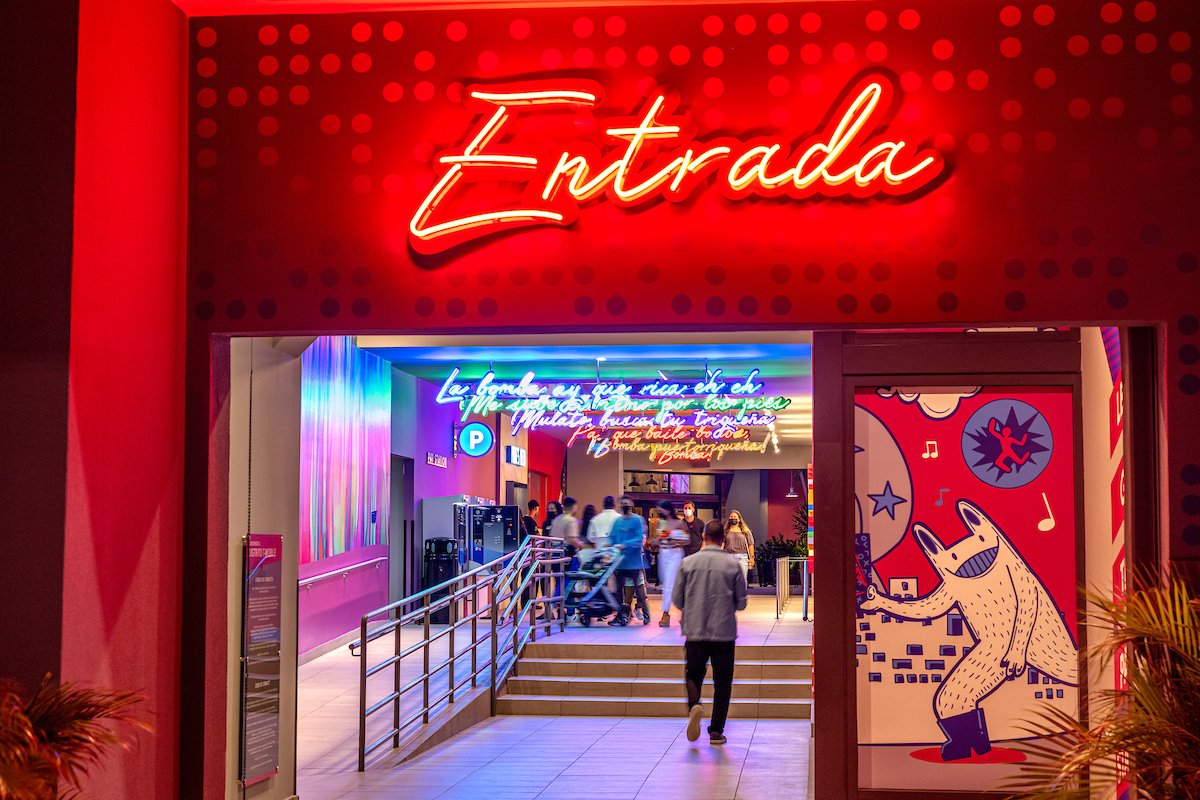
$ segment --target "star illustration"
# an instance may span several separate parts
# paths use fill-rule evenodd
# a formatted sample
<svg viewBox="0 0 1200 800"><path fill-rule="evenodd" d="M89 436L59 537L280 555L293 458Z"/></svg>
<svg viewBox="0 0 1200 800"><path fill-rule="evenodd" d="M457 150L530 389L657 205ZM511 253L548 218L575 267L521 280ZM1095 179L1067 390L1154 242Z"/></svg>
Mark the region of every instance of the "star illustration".
<svg viewBox="0 0 1200 800"><path fill-rule="evenodd" d="M872 512L872 516L877 515L881 510L886 510L892 520L895 520L895 506L901 503L907 502L907 500L894 494L890 485L890 481L886 481L883 493L879 494L868 494L868 496L875 504Z"/></svg>

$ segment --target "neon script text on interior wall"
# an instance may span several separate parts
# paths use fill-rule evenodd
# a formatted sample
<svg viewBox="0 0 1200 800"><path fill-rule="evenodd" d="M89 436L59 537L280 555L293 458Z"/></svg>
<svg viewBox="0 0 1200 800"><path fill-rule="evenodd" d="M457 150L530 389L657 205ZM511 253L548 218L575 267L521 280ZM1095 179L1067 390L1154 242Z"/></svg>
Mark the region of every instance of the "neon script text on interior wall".
<svg viewBox="0 0 1200 800"><path fill-rule="evenodd" d="M586 129L577 116L600 105L601 86L591 81L539 81L507 86L469 87L468 102L483 113L466 144L438 156L439 176L410 221L410 245L419 253L434 254L483 237L527 226L572 224L581 205L601 198L630 209L661 199L683 201L712 182L727 197L782 196L797 199L818 196L909 196L941 174L945 164L939 152L879 134L896 110L896 91L884 75L870 75L852 86L830 113L827 125L794 144L764 137L743 141L729 136L704 142L694 139L689 116L674 113L679 102L665 93L652 93L638 116L612 120L603 132L604 148L584 139L573 149L546 147L544 119L534 135L521 126L536 114L559 114L575 129ZM469 182L523 183L525 191L508 199L470 190Z"/></svg>

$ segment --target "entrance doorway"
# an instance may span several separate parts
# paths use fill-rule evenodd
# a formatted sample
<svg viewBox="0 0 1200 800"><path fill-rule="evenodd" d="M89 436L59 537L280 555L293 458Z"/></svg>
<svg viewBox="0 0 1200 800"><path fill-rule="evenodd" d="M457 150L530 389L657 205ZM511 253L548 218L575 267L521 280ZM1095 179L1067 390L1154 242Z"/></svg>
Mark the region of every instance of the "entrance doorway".
<svg viewBox="0 0 1200 800"><path fill-rule="evenodd" d="M846 744L847 758L821 765L827 790L837 794L827 769L847 770L864 797L898 797L933 786L974 796L980 785L1021 764L1022 744L1012 732L1020 714L1044 707L1082 708L1087 688L1115 680L1078 658L1086 644L1072 590L1083 581L1121 589L1127 569L1127 521L1143 515L1125 490L1129 431L1146 431L1144 406L1130 403L1124 375L1146 365L1124 359L1119 329L1064 330L815 335L742 334L701 337L657 333L644 342L604 336L537 345L539 338L414 344L397 337L254 341L254 415L236 468L248 477L251 529L272 525L285 532L285 551L307 592L350 585L381 546L389 581L384 602L357 597L340 620L342 637L351 635L363 613L416 588L424 541L440 538L471 549L470 516L455 507L483 509L494 550L506 547L503 527L518 518L527 497L548 505L569 495L600 508L606 496L628 494L646 516L661 500L695 504L701 522L740 511L760 551L813 545L794 521L811 485L817 513L809 520L823 551L817 581L816 650L825 702L812 707L819 727ZM518 397L506 397L500 409L470 401L492 384L513 395L532 384L595 398L598 386L685 386L701 398L698 409L708 413L753 376L755 406L774 398L770 424L744 410L745 448L671 449L655 438L617 435L647 426L614 424L612 408L590 408L571 425L535 424ZM989 574L1006 556L1037 585L1038 606L1053 609L1061 624L1059 662L1031 655L1023 670L982 691L971 709L938 707L939 688L959 676L963 660L988 654L983 623L966 595L919 610L915 607L955 583ZM323 345L343 348L337 364L355 363L375 376L356 392L365 405L350 416L379 426L361 442L380 451L308 448L305 424L336 428L308 415L303 400L304 360ZM300 466L319 452L354 453L341 463L351 477L332 480L333 464ZM351 661L343 685L346 718L352 720L358 694ZM897 717L924 723L909 739L898 738L887 723ZM331 486L356 487L358 510L341 509ZM739 426L694 416L679 428ZM703 391L720 369L725 391ZM304 593L293 611L304 634ZM309 708L302 672L299 708ZM291 505L292 521L270 511ZM279 414L277 404L293 402L293 414ZM271 446L294 440L294 450Z"/></svg>
<svg viewBox="0 0 1200 800"><path fill-rule="evenodd" d="M285 537L285 556L300 575L300 598L294 609L299 639L281 663L282 673L299 676L296 703L280 702L280 716L298 721L295 775L356 742L357 664L344 645L356 636L362 615L423 588L425 543L447 539L463 564L481 563L519 541L508 534L532 498L541 502L540 526L551 503L575 496L580 517L589 505L600 511L607 496L633 495L640 514L649 515L662 501L695 505L701 524L739 510L763 558L770 556L767 539L787 539L802 547L790 524L797 498L784 496L791 477L811 464L811 365L808 333L761 333L663 334L557 337L519 336L472 340L461 337L332 337L237 340L235 347L256 354L246 374L247 407L253 395L254 417L244 449L258 454L276 440L294 442L290 464L260 477L256 459L247 458L248 501L255 524L267 524L268 488L287 489L292 518L269 523ZM808 711L806 674L794 678L779 705ZM645 630L657 633L660 618L655 549L647 550L654 623ZM543 385L541 408L528 409L521 383ZM277 362L287 369L268 396L264 364ZM770 622L774 599L757 598L756 612ZM345 742L331 742L335 726L328 717L335 713L345 729ZM763 570L750 565L750 582L762 583ZM296 411L292 418L276 413L285 400ZM808 662L796 650L796 669L805 671ZM497 396L498 407L474 401ZM639 492L634 475L647 485Z"/></svg>
<svg viewBox="0 0 1200 800"><path fill-rule="evenodd" d="M420 578L420 549L416 539L415 504L413 483L414 469L413 458L392 454L391 459L390 482L391 497L388 533L389 561L389 603L397 601L419 590Z"/></svg>

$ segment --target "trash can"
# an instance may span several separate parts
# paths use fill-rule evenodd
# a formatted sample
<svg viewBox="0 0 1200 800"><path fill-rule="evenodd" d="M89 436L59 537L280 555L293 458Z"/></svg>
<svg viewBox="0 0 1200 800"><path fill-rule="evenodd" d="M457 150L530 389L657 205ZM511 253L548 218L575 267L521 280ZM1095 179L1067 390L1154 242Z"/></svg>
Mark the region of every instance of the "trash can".
<svg viewBox="0 0 1200 800"><path fill-rule="evenodd" d="M448 537L435 537L424 541L424 579L423 588L428 589L446 582L459 574L459 563L456 540ZM449 624L449 608L445 607L434 612L431 616L431 621L435 624ZM444 589L433 594L430 599L431 603L449 594L449 589Z"/></svg>

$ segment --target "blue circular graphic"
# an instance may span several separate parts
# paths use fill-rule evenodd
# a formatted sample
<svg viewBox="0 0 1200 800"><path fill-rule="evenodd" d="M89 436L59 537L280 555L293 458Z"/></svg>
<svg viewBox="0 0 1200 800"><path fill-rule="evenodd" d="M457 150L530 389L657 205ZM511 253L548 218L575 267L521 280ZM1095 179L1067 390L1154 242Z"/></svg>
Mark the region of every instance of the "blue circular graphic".
<svg viewBox="0 0 1200 800"><path fill-rule="evenodd" d="M962 439L962 452L967 465L980 480L991 486L1004 489L1021 487L1028 484L1041 474L1049 462L1053 452L1053 439L1048 422L1036 408L1018 399L1000 399L985 404L970 417L964 429Z"/></svg>
<svg viewBox="0 0 1200 800"><path fill-rule="evenodd" d="M459 432L458 443L462 452L471 457L480 457L487 454L492 449L494 442L494 435L492 430L485 424L478 422L472 422L463 427Z"/></svg>

